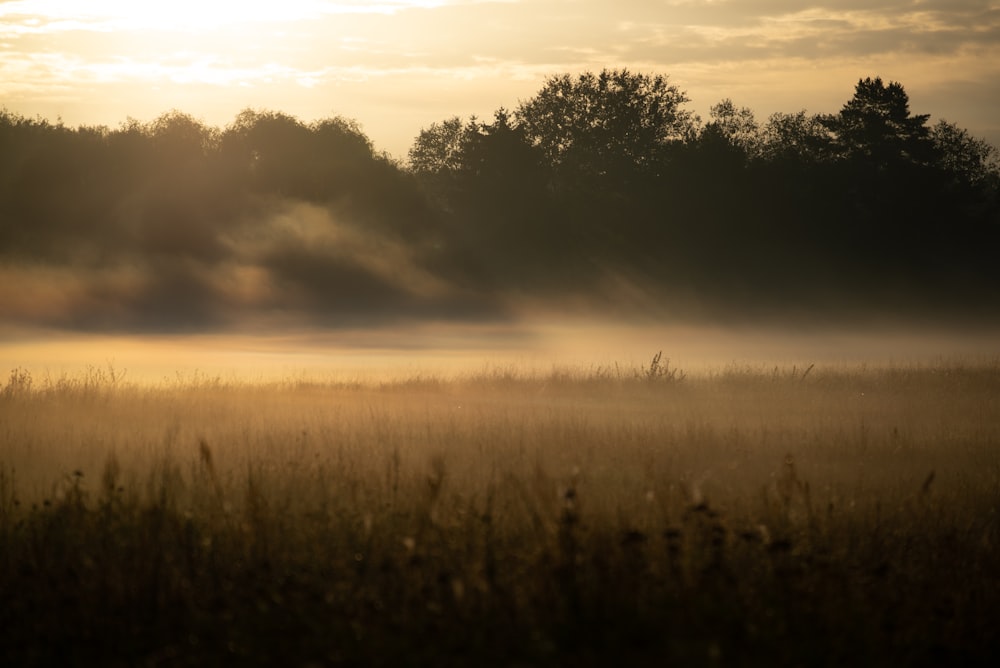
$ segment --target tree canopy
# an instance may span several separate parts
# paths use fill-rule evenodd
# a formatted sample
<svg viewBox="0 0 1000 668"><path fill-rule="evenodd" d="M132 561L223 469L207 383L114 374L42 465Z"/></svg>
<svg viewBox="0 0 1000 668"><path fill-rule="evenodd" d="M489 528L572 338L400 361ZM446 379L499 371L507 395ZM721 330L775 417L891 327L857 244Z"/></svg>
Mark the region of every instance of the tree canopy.
<svg viewBox="0 0 1000 668"><path fill-rule="evenodd" d="M932 158L931 153L932 145L929 139L929 129L926 125L930 115L912 115L909 108L909 99L902 85L897 82L883 83L880 77L863 79L858 82L853 98L848 101L837 115L826 117L820 122L833 134L833 145L840 158L865 161L884 169L901 162L926 163Z"/></svg>
<svg viewBox="0 0 1000 668"><path fill-rule="evenodd" d="M598 74L587 72L573 78L567 74L550 78L534 97L522 103L515 112L515 117L530 145L539 147L548 164L558 172L585 180L655 170L669 144L689 139L694 133L694 114L681 108L689 99L663 76L632 73L626 70L604 70Z"/></svg>
<svg viewBox="0 0 1000 668"><path fill-rule="evenodd" d="M945 120L930 126L928 114L912 114L904 86L875 77L861 79L839 114L777 113L760 123L751 110L726 99L713 106L706 123L684 108L688 96L661 76L606 70L599 73L554 76L500 125L453 119L418 137L412 166L427 188L445 201L459 235L474 228L476 237L494 239L502 230L517 230L507 253L519 257L498 266L511 272L506 281L542 283L567 271L578 285L596 289L609 275L627 275L646 286L685 286L709 301L731 302L735 294L751 294L746 304L808 309L818 290L844 307L855 301L881 304L887 311L919 303L956 304L974 299L999 276L986 249L1000 238L997 164L993 147ZM506 142L502 160L483 139L500 127ZM543 192L511 182L526 174L546 186ZM481 164L493 164L488 183L505 185L500 191L484 188ZM908 297L892 303L892 296L905 285ZM449 142L430 142L447 127ZM559 240L546 248L543 238ZM524 232L525 220L536 232Z"/></svg>

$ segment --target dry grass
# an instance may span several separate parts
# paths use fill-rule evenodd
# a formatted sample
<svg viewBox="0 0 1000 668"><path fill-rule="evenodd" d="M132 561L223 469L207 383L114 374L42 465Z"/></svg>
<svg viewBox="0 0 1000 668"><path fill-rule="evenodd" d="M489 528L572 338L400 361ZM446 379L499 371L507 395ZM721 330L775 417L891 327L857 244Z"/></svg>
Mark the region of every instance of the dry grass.
<svg viewBox="0 0 1000 668"><path fill-rule="evenodd" d="M112 369L93 370L81 379L35 379L16 369L0 394L0 658L5 665L356 664L508 665L705 664L990 664L1000 646L993 622L999 615L1000 368L994 365L890 368L727 369L688 378L657 357L647 369L562 369L543 374L506 366L466 376L258 384L194 377L154 386L131 385Z"/></svg>

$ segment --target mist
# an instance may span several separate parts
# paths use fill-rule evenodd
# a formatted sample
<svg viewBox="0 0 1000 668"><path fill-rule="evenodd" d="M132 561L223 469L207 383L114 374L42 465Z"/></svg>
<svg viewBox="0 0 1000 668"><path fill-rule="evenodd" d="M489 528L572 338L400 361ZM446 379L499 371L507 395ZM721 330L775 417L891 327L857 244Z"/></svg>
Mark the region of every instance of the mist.
<svg viewBox="0 0 1000 668"><path fill-rule="evenodd" d="M424 323L390 328L373 327L332 331L325 329L301 330L278 335L230 334L120 336L33 332L31 336L7 336L0 344L0 370L28 370L39 382L83 375L96 369L113 371L122 378L144 384L190 380L249 382L302 381L372 381L431 376L445 378L503 370L526 374L546 374L559 370L585 372L616 367L626 372L646 367L654 354L661 352L672 368L693 377L710 375L733 369L782 370L817 368L940 366L997 362L1000 346L995 332L919 329L854 328L799 330L784 327L677 325L558 319L543 321L495 324Z"/></svg>
<svg viewBox="0 0 1000 668"><path fill-rule="evenodd" d="M378 151L354 120L335 117L307 124L280 112L246 110L220 130L175 110L145 125L129 119L117 129L67 126L0 113L0 362L54 370L113 361L146 378L171 368L260 373L521 362L527 365L640 363L659 351L690 369L741 362L808 364L862 360L891 363L998 354L1000 268L994 258L1000 238L1000 170L995 149L952 123L911 112L902 84L864 78L838 115L776 114L764 121L726 99L714 106L707 122L685 108L689 98L665 76L609 71L552 77L536 96L487 120L448 118L421 131L404 164Z"/></svg>

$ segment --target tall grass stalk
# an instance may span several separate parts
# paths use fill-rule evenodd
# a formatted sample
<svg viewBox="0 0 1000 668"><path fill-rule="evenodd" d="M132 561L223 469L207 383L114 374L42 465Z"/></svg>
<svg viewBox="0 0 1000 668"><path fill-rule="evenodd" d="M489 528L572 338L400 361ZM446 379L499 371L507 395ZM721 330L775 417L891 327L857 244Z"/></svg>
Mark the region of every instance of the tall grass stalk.
<svg viewBox="0 0 1000 668"><path fill-rule="evenodd" d="M256 384L196 382L142 387L107 373L101 381L35 380L17 371L0 392L0 664L5 665L325 665L808 664L965 665L990 662L1000 651L993 621L1000 616L1000 465L1000 374L995 366L868 369L810 367L790 370L732 367L701 376L683 376L657 355L646 369L555 370L550 374L505 370L444 379Z"/></svg>

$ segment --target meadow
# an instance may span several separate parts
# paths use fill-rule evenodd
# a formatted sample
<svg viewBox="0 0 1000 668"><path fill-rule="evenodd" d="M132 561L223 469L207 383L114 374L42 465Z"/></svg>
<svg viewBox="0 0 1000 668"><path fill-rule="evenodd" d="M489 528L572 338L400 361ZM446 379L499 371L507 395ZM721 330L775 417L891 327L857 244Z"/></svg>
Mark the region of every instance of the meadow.
<svg viewBox="0 0 1000 668"><path fill-rule="evenodd" d="M687 375L659 355L645 366L555 367L542 371L504 364L466 373L415 373L249 382L195 374L152 383L132 383L112 366L51 378L15 368L0 389L0 665L77 665L453 665L540 666L671 665L993 665L1000 655L1000 361L927 365L726 366Z"/></svg>

